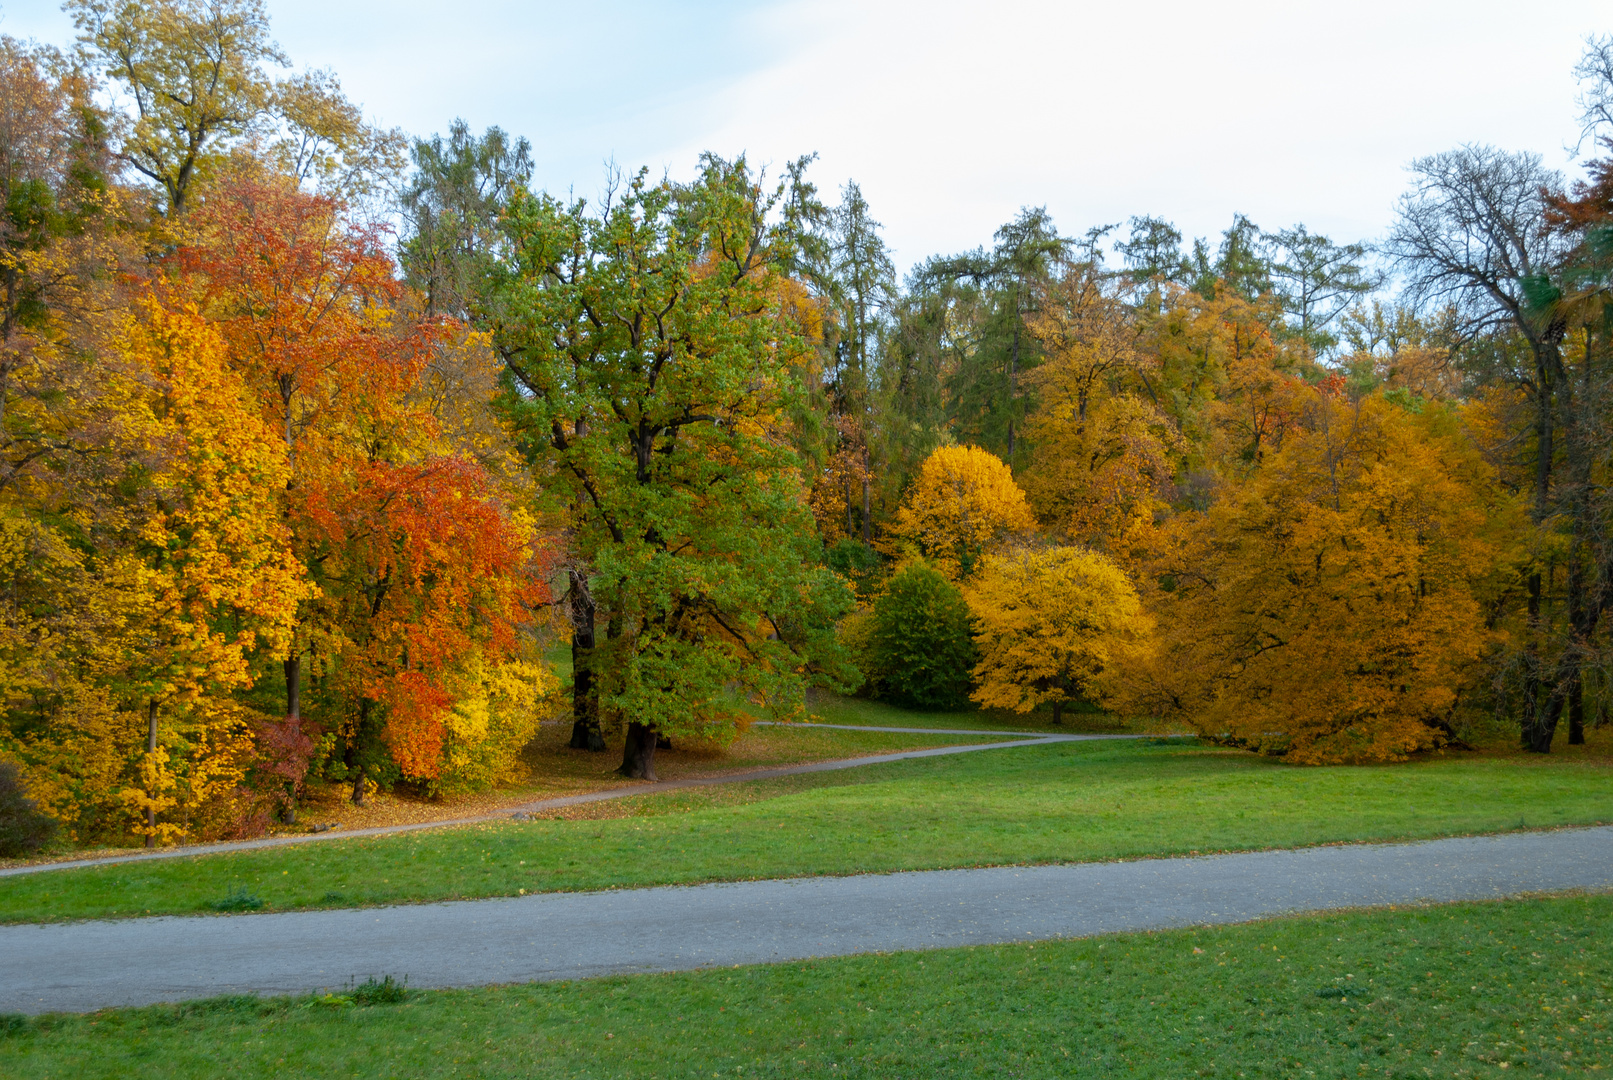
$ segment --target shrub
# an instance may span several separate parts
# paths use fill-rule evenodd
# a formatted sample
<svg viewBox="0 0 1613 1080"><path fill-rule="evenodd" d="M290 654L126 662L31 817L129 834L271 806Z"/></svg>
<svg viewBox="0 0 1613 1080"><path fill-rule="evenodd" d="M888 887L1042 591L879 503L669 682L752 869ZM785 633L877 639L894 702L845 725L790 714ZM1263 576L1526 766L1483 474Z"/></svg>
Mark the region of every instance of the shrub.
<svg viewBox="0 0 1613 1080"><path fill-rule="evenodd" d="M960 589L935 568L923 563L912 563L893 576L884 595L876 602L871 636L882 691L893 700L918 707L950 709L965 706L970 689L970 672L977 658L970 630L970 613Z"/></svg>
<svg viewBox="0 0 1613 1080"><path fill-rule="evenodd" d="M22 785L20 770L14 762L0 761L0 857L22 857L36 852L55 837L59 826L56 820L41 812L35 802L26 795Z"/></svg>

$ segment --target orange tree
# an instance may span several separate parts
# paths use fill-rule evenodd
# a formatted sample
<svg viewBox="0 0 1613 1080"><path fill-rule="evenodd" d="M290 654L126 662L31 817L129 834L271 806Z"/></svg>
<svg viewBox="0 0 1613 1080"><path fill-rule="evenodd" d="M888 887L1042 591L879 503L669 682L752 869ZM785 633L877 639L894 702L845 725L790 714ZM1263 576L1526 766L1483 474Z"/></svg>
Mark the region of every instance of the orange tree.
<svg viewBox="0 0 1613 1080"><path fill-rule="evenodd" d="M745 164L707 156L697 179L688 185L648 182L643 171L597 211L542 196L518 196L507 215L511 255L492 293L494 337L506 365L510 408L531 453L552 479L551 496L569 517L574 600L590 619L596 607L606 612L611 635L594 653L578 650L574 695L579 727L603 713L626 721L623 773L651 778L657 736L730 739L742 718L729 687L776 711L794 709L806 678L851 678L834 639L834 622L852 602L843 580L822 567L801 461L792 448L791 418L804 391L798 372L809 350L787 269L794 231L785 185L769 194Z"/></svg>
<svg viewBox="0 0 1613 1080"><path fill-rule="evenodd" d="M1465 694L1483 678L1477 661L1492 640L1479 602L1494 595L1505 575L1502 554L1518 523L1518 509L1467 437L1454 410L1432 405L1417 414L1376 396L1354 403L1314 392L1301 424L1246 482L1228 489L1206 513L1180 513L1160 530L1149 576L1157 583L1149 602L1159 624L1158 649L1127 670L1125 700L1136 710L1180 718L1211 738L1304 763L1396 760L1448 738Z"/></svg>

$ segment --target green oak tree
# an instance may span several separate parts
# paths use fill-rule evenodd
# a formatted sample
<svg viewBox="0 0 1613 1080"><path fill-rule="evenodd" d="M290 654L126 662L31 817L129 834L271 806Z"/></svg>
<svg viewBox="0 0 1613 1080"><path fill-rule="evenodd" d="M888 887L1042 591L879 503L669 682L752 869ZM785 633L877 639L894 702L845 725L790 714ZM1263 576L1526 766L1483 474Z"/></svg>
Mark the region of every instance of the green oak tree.
<svg viewBox="0 0 1613 1080"><path fill-rule="evenodd" d="M799 703L807 679L841 685L857 678L834 639L834 623L853 602L844 580L823 567L791 428L814 307L806 290L790 273L795 232L787 210L800 170L769 192L747 163L705 155L698 178L687 184L649 181L646 171L615 185L599 206L518 193L507 212L509 258L493 284L492 335L506 366L510 411L569 526L571 556L584 571L589 613L601 609L611 630L604 643L575 652L575 722L586 725L597 710L626 726L623 774L653 780L657 738L732 739L744 719L746 702L784 713Z"/></svg>

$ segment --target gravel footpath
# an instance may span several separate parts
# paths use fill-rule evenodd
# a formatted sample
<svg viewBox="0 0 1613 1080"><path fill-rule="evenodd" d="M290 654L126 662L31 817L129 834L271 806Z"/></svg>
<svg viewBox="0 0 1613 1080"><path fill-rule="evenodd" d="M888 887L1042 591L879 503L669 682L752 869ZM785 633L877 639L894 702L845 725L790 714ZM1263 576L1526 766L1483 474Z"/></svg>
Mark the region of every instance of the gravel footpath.
<svg viewBox="0 0 1613 1080"><path fill-rule="evenodd" d="M299 993L392 974L420 987L464 986L770 962L877 951L949 947L1242 921L1285 913L1347 907L1498 898L1539 891L1613 888L1613 826L1388 845L1357 845L1133 862L923 872L566 894L382 908L229 916L175 917L0 927L0 1012L82 1011L234 993Z"/></svg>

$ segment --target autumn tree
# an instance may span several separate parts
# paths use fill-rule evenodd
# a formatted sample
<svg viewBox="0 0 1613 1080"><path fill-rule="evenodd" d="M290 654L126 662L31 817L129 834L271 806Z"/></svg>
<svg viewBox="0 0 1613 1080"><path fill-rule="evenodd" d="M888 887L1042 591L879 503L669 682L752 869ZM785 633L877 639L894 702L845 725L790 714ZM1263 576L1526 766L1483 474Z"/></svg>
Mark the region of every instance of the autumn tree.
<svg viewBox="0 0 1613 1080"><path fill-rule="evenodd" d="M513 411L536 459L554 480L552 495L569 516L571 550L588 572L588 595L610 615L611 637L591 655L577 655L577 716L590 717L589 693L627 728L622 772L650 779L657 737L732 738L737 713L724 692L729 686L774 710L790 711L806 679L846 677L832 626L851 601L843 581L821 566L788 422L801 386L797 364L809 345L800 334L786 274L792 230L773 213L789 201L788 184L768 191L745 163L707 156L692 184L652 183L641 171L596 208L542 196L518 196L508 214L512 259L497 294L495 340L508 368Z"/></svg>
<svg viewBox="0 0 1613 1080"><path fill-rule="evenodd" d="M888 531L898 545L932 561L951 578L966 577L976 568L982 555L1017 532L1033 528L1035 523L1024 494L1001 459L985 450L970 445L938 448L927 458Z"/></svg>
<svg viewBox="0 0 1613 1080"><path fill-rule="evenodd" d="M309 71L277 81L265 68L289 66L289 59L270 36L269 17L261 0L67 0L64 6L78 28L80 44L127 93L133 112L120 150L122 161L161 192L160 211L171 218L184 214L194 189L225 165L232 149L255 139L265 144L278 166L297 181L314 181L330 194L349 199L365 195L401 167L402 133L371 128L342 93L338 79L329 71Z"/></svg>
<svg viewBox="0 0 1613 1080"><path fill-rule="evenodd" d="M1180 513L1163 528L1160 553L1149 566L1149 608L1159 625L1159 649L1128 667L1125 707L1181 719L1210 738L1307 763L1396 760L1449 738L1464 700L1485 678L1478 659L1493 640L1480 608L1505 584L1505 542L1517 510L1450 409L1431 407L1418 414L1374 396L1355 403L1317 393L1299 429L1246 480L1225 493L1205 512Z"/></svg>
<svg viewBox="0 0 1613 1080"><path fill-rule="evenodd" d="M1040 408L1027 419L1026 430L1033 446L1031 467L1024 476L1027 493L1040 521L1075 540L1117 550L1140 524L1152 521L1154 513L1168 498L1184 441L1158 401L1161 372L1159 353L1144 347L1144 329L1125 298L1122 284L1104 274L1097 263L1068 263L1050 288L1043 311L1029 325L1045 353L1045 361L1032 376L1039 389Z"/></svg>
<svg viewBox="0 0 1613 1080"><path fill-rule="evenodd" d="M1064 703L1094 694L1099 678L1110 673L1117 659L1136 647L1148 632L1148 622L1132 583L1115 563L1098 553L1077 548L1053 547L986 556L981 570L964 590L974 624L974 642L980 658L973 671L976 688L970 697L983 706L1025 713L1051 702L1054 724L1061 723Z"/></svg>

